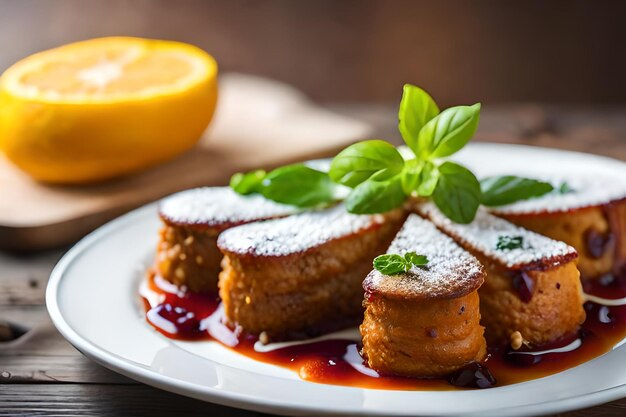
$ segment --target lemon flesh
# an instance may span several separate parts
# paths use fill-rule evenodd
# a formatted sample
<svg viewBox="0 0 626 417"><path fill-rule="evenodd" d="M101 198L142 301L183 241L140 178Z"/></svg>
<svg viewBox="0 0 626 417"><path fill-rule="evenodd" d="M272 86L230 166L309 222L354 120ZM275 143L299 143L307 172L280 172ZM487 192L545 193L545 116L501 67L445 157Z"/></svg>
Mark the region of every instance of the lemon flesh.
<svg viewBox="0 0 626 417"><path fill-rule="evenodd" d="M217 94L217 65L212 57L196 47L182 43L134 38L115 37L95 39L67 45L33 55L13 65L0 77L0 148L10 161L37 180L54 183L84 183L100 181L128 174L165 161L193 147L208 125L214 112Z"/></svg>

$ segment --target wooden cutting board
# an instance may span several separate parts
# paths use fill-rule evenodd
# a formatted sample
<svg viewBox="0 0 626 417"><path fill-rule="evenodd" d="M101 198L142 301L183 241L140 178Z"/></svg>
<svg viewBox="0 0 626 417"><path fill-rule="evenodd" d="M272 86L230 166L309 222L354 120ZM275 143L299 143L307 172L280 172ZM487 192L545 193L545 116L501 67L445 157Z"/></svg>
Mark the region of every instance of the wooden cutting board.
<svg viewBox="0 0 626 417"><path fill-rule="evenodd" d="M234 172L257 168L270 168L287 163L330 155L350 143L367 137L372 130L367 124L335 114L316 106L298 91L287 85L261 78L237 74L227 74L220 77L218 106L212 123L196 148L169 162L135 175L101 184L86 186L51 186L35 182L0 157L0 248L15 250L36 250L71 243L103 223L131 209L183 189L205 185L224 185Z"/></svg>

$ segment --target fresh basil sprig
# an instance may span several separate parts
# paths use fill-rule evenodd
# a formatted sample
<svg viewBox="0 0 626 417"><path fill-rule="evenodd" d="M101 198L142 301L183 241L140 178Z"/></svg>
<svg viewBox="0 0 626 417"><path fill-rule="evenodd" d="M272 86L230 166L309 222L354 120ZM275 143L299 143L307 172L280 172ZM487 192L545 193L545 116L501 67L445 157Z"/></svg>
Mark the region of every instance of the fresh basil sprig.
<svg viewBox="0 0 626 417"><path fill-rule="evenodd" d="M427 197L432 195L438 184L441 174L439 168L433 163L429 161L425 161L420 175L419 184L415 189L418 195L423 197Z"/></svg>
<svg viewBox="0 0 626 417"><path fill-rule="evenodd" d="M281 203L301 207L311 207L334 202L337 185L330 180L328 174L301 164L294 164L278 168L266 174L262 169L244 174L238 173L232 176L230 184L234 191L243 194L259 193L268 199Z"/></svg>
<svg viewBox="0 0 626 417"><path fill-rule="evenodd" d="M322 172L301 164L294 164L275 169L268 174L263 181L263 185L260 191L263 196L271 200L285 204L294 205L300 207L311 207L334 201L334 195L335 185L329 178L327 173Z"/></svg>
<svg viewBox="0 0 626 417"><path fill-rule="evenodd" d="M414 153L418 154L418 139L419 133L423 126L440 113L438 106L429 94L420 88L406 83L403 88L403 94L399 110L399 121L398 128L404 141Z"/></svg>
<svg viewBox="0 0 626 417"><path fill-rule="evenodd" d="M453 162L445 162L438 168L440 176L432 196L434 202L444 215L458 223L470 223L474 218L480 204L481 198L481 193L480 184L474 175L466 168Z"/></svg>
<svg viewBox="0 0 626 417"><path fill-rule="evenodd" d="M271 200L301 207L312 207L335 202L337 187L345 186L352 188L344 202L349 213L366 214L386 212L402 205L409 196L430 197L442 213L456 223L468 223L473 220L480 204L491 206L509 204L516 201L540 196L554 189L550 184L531 179L508 176L488 178L480 182L471 171L459 164L441 159L452 155L464 147L474 135L480 120L480 104L452 107L441 111L431 96L419 87L405 84L398 114L398 128L411 153L405 159L392 144L382 140L369 140L356 143L341 151L332 161L328 174L302 165L292 165L276 169L268 174L262 171L234 175L231 180L231 187L240 194L259 193ZM559 188L560 193L572 192L567 186Z"/></svg>
<svg viewBox="0 0 626 417"><path fill-rule="evenodd" d="M498 240L496 244L496 249L501 251L508 250L518 249L523 247L523 236L513 236L503 235L498 237Z"/></svg>
<svg viewBox="0 0 626 417"><path fill-rule="evenodd" d="M240 194L244 195L248 195L257 192L261 189L263 181L267 174L264 170L257 170L246 173L237 173L232 176L230 182L230 187L235 191Z"/></svg>
<svg viewBox="0 0 626 417"><path fill-rule="evenodd" d="M369 179L380 181L389 179L400 173L403 169L405 164L404 160L396 148L389 143L381 140L369 140L357 143L345 149L336 156L332 161L329 173L331 179L337 183L351 187L355 187Z"/></svg>
<svg viewBox="0 0 626 417"><path fill-rule="evenodd" d="M419 132L418 139L418 143L417 156L423 159L434 159L449 156L455 153L464 147L473 136L477 128L479 121L479 115L481 106L479 103L472 106L459 106L446 109L423 126Z"/></svg>
<svg viewBox="0 0 626 417"><path fill-rule="evenodd" d="M554 187L549 183L533 179L516 177L517 176L497 176L483 179L480 184L482 192L481 203L486 206L499 206L513 203L517 201L538 197L553 191Z"/></svg>
<svg viewBox="0 0 626 417"><path fill-rule="evenodd" d="M403 204L406 198L402 188L402 183L399 176L396 176L391 179L386 181L376 181L371 179L358 185L348 196L345 201L346 208L350 213L367 214L381 213L389 211Z"/></svg>
<svg viewBox="0 0 626 417"><path fill-rule="evenodd" d="M421 176L424 169L424 161L417 161L417 159L411 159L405 162L405 168L400 175L401 182L404 194L409 195L419 186L422 181Z"/></svg>
<svg viewBox="0 0 626 417"><path fill-rule="evenodd" d="M427 265L429 261L428 258L424 255L419 255L414 252L407 252L404 257L404 258L412 264L418 267L424 266L428 266Z"/></svg>
<svg viewBox="0 0 626 417"><path fill-rule="evenodd" d="M393 275L408 272L413 265L419 267L426 266L429 262L427 257L423 255L419 255L414 252L408 252L403 256L396 254L386 254L378 256L373 260L373 268L386 275Z"/></svg>
<svg viewBox="0 0 626 417"><path fill-rule="evenodd" d="M472 221L480 201L480 187L477 180L470 171L450 162L441 162L439 158L451 155L464 147L474 134L479 121L480 105L452 107L441 112L430 95L420 88L406 84L404 88L399 110L399 131L415 157L402 162L400 155L392 150L393 146L380 140L360 142L348 147L334 158L329 173L330 178L339 183L354 188L345 202L349 212L361 214L385 211L401 206L409 195L431 197L443 213L456 222L465 223Z"/></svg>

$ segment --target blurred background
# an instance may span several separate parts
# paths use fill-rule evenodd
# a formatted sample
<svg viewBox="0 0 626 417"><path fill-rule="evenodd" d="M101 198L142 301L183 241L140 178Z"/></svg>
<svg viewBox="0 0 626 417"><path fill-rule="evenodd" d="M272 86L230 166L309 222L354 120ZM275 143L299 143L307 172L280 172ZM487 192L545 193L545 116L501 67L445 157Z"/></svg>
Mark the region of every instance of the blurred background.
<svg viewBox="0 0 626 417"><path fill-rule="evenodd" d="M127 35L178 40L198 45L216 57L223 71L235 71L258 74L290 83L320 102L398 102L401 83L410 82L426 86L442 106L479 101L486 103L529 102L591 104L626 103L626 1L573 1L569 0L509 2L495 0L469 1L460 0L426 1L322 0L318 1L260 0L203 1L129 0L96 1L92 0L0 0L0 71L31 53L77 40L110 35Z"/></svg>

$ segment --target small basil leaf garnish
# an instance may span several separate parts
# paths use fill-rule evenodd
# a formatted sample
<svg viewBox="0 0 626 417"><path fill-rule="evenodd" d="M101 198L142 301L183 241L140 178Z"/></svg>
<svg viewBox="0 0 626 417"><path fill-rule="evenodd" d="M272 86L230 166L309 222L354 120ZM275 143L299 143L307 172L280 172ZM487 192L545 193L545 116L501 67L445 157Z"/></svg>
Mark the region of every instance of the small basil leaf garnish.
<svg viewBox="0 0 626 417"><path fill-rule="evenodd" d="M263 181L263 185L260 191L263 196L271 200L285 204L301 207L311 207L334 201L335 185L330 179L326 173L314 169L300 164L294 164L275 169L268 174Z"/></svg>
<svg viewBox="0 0 626 417"><path fill-rule="evenodd" d="M376 257L373 261L373 267L380 272L386 275L393 275L406 272L410 266L410 263L406 261L406 259L400 255L396 254L385 254Z"/></svg>
<svg viewBox="0 0 626 417"><path fill-rule="evenodd" d="M399 124L398 127L402 137L407 145L417 154L418 148L418 139L419 133L423 126L440 112L438 107L430 95L419 87L405 83L398 113Z"/></svg>
<svg viewBox="0 0 626 417"><path fill-rule="evenodd" d="M246 173L237 173L232 176L229 184L232 189L236 192L240 194L245 195L251 194L259 191L261 187L266 174L265 170L256 170Z"/></svg>
<svg viewBox="0 0 626 417"><path fill-rule="evenodd" d="M335 182L353 188L374 176L376 181L383 181L391 178L401 172L404 167L404 160L395 147L389 143L381 140L368 140L351 145L339 153L332 161L329 173L330 178Z"/></svg>
<svg viewBox="0 0 626 417"><path fill-rule="evenodd" d="M453 221L457 223L466 224L471 222L474 218L480 204L481 194L480 184L472 172L460 165L450 162L444 162L438 169L440 174L438 182L432 197L434 202L441 212Z"/></svg>
<svg viewBox="0 0 626 417"><path fill-rule="evenodd" d="M360 184L350 192L345 202L348 212L356 214L370 214L387 212L402 205L406 198L399 175L387 181L375 181L369 180Z"/></svg>
<svg viewBox="0 0 626 417"><path fill-rule="evenodd" d="M405 259L412 264L418 267L427 265L429 261L427 257L423 255L419 255L414 252L407 252L404 256Z"/></svg>
<svg viewBox="0 0 626 417"><path fill-rule="evenodd" d="M490 206L499 206L513 203L517 201L538 197L548 193L554 189L552 185L546 182L533 179L507 175L508 176L498 176L486 178L481 181L481 186L482 194L481 201L483 205Z"/></svg>
<svg viewBox="0 0 626 417"><path fill-rule="evenodd" d="M419 255L414 252L408 252L403 256L396 254L386 254L376 257L373 262L374 268L385 275L393 275L407 272L410 270L412 265L419 267L428 265L428 258L423 255Z"/></svg>
<svg viewBox="0 0 626 417"><path fill-rule="evenodd" d="M422 158L434 159L449 156L461 149L471 139L475 132L479 122L481 105L478 103L471 106L458 106L446 109L423 126L419 133L418 142L418 156Z"/></svg>
<svg viewBox="0 0 626 417"><path fill-rule="evenodd" d="M511 236L505 235L503 236L499 236L496 246L496 250L511 250L521 248L523 247L523 236Z"/></svg>
<svg viewBox="0 0 626 417"><path fill-rule="evenodd" d="M566 181L563 181L560 185L558 189L558 193L561 194L567 194L576 192L576 190L571 187Z"/></svg>

